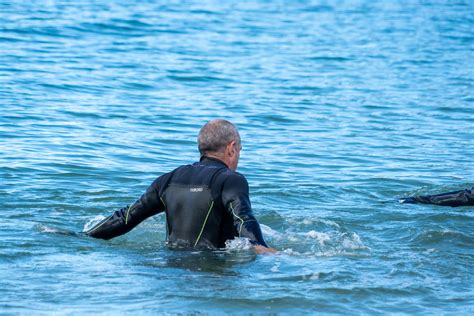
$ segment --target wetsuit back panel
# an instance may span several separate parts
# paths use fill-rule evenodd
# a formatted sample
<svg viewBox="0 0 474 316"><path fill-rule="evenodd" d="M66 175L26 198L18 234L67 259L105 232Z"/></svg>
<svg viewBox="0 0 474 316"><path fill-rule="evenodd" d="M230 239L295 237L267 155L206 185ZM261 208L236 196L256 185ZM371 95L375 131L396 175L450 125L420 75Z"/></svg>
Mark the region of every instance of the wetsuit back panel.
<svg viewBox="0 0 474 316"><path fill-rule="evenodd" d="M220 231L216 228L221 227L222 217L222 212L217 206L218 201L214 201L212 192L210 188L214 177L224 168L215 168L201 167L196 166L188 166L176 171L168 186L161 197L166 207L168 235L168 245L178 247L201 247L214 248L222 243Z"/></svg>
<svg viewBox="0 0 474 316"><path fill-rule="evenodd" d="M196 186L171 184L167 189L163 197L167 209L168 237L168 241L170 245L181 247L193 247L200 246L211 247L215 242L210 234L206 232L205 226L214 227L219 227L219 220L221 216L215 216L219 214L211 214L212 212L216 213L214 206L214 202L211 195L210 189L205 185Z"/></svg>

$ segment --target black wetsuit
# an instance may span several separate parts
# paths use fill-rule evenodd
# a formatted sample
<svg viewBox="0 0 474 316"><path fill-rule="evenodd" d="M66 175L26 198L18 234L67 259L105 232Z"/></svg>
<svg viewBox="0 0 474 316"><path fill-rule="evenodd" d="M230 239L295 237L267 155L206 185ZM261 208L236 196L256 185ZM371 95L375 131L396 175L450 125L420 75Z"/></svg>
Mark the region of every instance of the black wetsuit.
<svg viewBox="0 0 474 316"><path fill-rule="evenodd" d="M402 203L413 203L432 204L444 206L450 206L454 207L461 206L474 206L474 186L472 188L440 194L434 195L420 196L416 196L407 198L403 198L399 201Z"/></svg>
<svg viewBox="0 0 474 316"><path fill-rule="evenodd" d="M200 162L182 166L169 173L162 175L153 182L142 196L131 206L120 209L85 233L95 238L110 239L128 232L148 217L165 212L167 225L167 241L170 246L191 248L195 247L216 248L225 247L225 241L237 237L247 237L251 243L267 247L262 235L260 227L251 210L248 183L244 176L230 169L218 159L203 157Z"/></svg>

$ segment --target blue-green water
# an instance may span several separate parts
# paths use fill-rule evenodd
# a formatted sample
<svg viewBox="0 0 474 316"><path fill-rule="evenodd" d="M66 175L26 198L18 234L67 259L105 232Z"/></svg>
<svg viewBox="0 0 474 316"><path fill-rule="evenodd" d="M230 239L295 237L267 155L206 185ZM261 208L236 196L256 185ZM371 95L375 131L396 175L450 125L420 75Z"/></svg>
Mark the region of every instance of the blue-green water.
<svg viewBox="0 0 474 316"><path fill-rule="evenodd" d="M0 313L112 313L122 312L145 313L332 313L355 314L389 313L468 314L474 312L474 209L397 204L398 197L414 194L442 192L474 185L474 88L474 1L404 1L397 3L365 1L48 1L0 1L0 194L1 216L0 243ZM128 234L108 242L54 234L55 227L79 231L93 219L133 202L158 175L197 159L196 136L202 123L220 116L238 124L244 142L239 169L249 180L254 211L262 225L267 242L281 251L279 255L257 256L240 241L217 253L171 251L164 246L164 216L153 217Z"/></svg>

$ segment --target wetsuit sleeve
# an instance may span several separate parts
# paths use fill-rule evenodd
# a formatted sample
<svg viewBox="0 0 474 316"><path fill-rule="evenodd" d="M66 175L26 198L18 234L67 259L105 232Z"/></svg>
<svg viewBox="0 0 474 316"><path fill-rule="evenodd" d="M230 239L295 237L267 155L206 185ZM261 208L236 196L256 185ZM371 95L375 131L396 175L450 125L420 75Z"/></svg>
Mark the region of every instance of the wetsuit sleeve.
<svg viewBox="0 0 474 316"><path fill-rule="evenodd" d="M474 186L470 189L460 190L441 194L433 195L421 196L417 196L401 199L401 203L411 203L432 204L436 205L457 207L458 206L474 206Z"/></svg>
<svg viewBox="0 0 474 316"><path fill-rule="evenodd" d="M249 190L248 183L244 176L236 173L226 179L223 185L222 197L222 201L225 208L232 216L234 225L239 237L247 237L253 244L257 244L266 247L268 247L263 238L259 223L257 221L252 212L249 196Z"/></svg>
<svg viewBox="0 0 474 316"><path fill-rule="evenodd" d="M124 234L130 231L145 219L164 211L164 206L159 196L159 188L163 180L163 176L154 181L147 189L146 191L133 205L122 208L116 211L111 215L86 232L85 233L90 236L96 238L105 239L107 240Z"/></svg>

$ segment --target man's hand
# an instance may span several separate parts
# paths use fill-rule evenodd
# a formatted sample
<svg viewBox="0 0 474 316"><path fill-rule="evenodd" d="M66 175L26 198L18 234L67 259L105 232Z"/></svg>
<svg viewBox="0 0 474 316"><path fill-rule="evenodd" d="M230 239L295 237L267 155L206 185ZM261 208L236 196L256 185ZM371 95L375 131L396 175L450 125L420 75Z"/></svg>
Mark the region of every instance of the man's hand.
<svg viewBox="0 0 474 316"><path fill-rule="evenodd" d="M255 245L254 248L255 248L255 252L258 254L268 253L272 253L273 254L277 252L277 250L273 248L269 248L259 245Z"/></svg>

